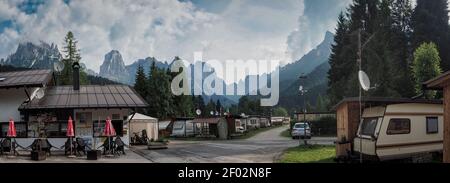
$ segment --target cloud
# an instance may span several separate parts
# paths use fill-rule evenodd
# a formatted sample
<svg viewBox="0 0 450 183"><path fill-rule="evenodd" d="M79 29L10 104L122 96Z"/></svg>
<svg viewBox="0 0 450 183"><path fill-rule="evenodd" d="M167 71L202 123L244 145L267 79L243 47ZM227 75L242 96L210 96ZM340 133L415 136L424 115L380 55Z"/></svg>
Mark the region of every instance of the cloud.
<svg viewBox="0 0 450 183"><path fill-rule="evenodd" d="M326 31L330 31L334 32L337 20L337 16L341 11L345 11L345 9L353 0L305 0L305 7L304 14L298 18L298 27L289 35L287 40L288 48L288 52L292 60L299 60L303 55L316 46L323 40Z"/></svg>
<svg viewBox="0 0 450 183"><path fill-rule="evenodd" d="M82 61L90 68L98 70L106 53L113 49L120 50L127 65L138 59L153 56L160 60L171 61L175 55L192 61L194 51L204 51L204 59L217 59L221 61L232 59L273 59L284 60L288 58L286 52L286 38L297 25L297 18L303 14L304 6L303 0L286 0L282 3L270 0L250 0L246 1L234 0L228 0L221 9L216 6L212 8L204 8L194 2L171 0L97 0L93 1L83 0L72 0L68 4L60 0L51 0L39 5L34 13L26 14L17 7L24 1L0 1L0 19L12 20L12 26L6 28L0 34L0 59L15 51L18 43L28 41L36 42L40 40L51 43L57 43L61 49L65 34L69 31L73 31L78 41L82 56Z"/></svg>

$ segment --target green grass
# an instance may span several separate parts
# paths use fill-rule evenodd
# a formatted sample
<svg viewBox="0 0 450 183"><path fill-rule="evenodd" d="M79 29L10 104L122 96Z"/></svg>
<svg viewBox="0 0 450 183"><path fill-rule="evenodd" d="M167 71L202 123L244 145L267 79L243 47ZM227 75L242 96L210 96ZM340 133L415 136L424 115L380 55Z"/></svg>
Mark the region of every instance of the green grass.
<svg viewBox="0 0 450 183"><path fill-rule="evenodd" d="M280 136L288 138L291 138L290 129L288 129L286 130L281 132L280 135Z"/></svg>
<svg viewBox="0 0 450 183"><path fill-rule="evenodd" d="M291 148L287 149L281 156L280 160L278 161L281 163L334 163L333 159L335 158L335 146L334 146L333 146L311 145L313 146L303 147L305 146Z"/></svg>
<svg viewBox="0 0 450 183"><path fill-rule="evenodd" d="M247 131L244 135L235 137L232 138L234 139L247 139L252 137L260 133L268 131L273 129L283 127L281 126L271 126L271 127L255 129L256 130L251 130Z"/></svg>

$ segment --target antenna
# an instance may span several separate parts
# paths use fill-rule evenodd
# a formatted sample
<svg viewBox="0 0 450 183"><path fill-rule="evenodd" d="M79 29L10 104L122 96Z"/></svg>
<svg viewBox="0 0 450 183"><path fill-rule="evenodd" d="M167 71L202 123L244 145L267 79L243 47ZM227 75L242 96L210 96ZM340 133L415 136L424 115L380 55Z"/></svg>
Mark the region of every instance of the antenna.
<svg viewBox="0 0 450 183"><path fill-rule="evenodd" d="M36 92L35 97L38 99L42 99L44 97L45 93L44 89L42 87L40 90L39 88Z"/></svg>
<svg viewBox="0 0 450 183"><path fill-rule="evenodd" d="M358 73L359 82L363 90L368 91L371 89L370 84L370 80L368 76L364 71L360 70Z"/></svg>

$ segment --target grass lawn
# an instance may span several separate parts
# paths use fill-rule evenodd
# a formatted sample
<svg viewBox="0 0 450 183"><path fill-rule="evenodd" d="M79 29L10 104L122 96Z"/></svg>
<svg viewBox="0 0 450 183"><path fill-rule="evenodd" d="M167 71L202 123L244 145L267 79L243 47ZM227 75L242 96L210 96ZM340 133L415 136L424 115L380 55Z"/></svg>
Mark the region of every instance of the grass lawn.
<svg viewBox="0 0 450 183"><path fill-rule="evenodd" d="M304 146L298 147L290 148L285 151L282 155L279 161L281 163L334 163L333 159L335 158L335 146L311 145L313 146L305 147Z"/></svg>

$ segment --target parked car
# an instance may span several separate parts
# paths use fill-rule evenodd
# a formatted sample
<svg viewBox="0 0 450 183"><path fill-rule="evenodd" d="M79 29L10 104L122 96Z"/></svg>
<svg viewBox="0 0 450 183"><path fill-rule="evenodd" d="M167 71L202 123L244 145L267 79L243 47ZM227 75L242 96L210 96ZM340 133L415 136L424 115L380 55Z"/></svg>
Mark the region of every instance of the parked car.
<svg viewBox="0 0 450 183"><path fill-rule="evenodd" d="M311 129L308 123L296 123L293 127L291 133L292 138L295 139L302 138L311 139Z"/></svg>

